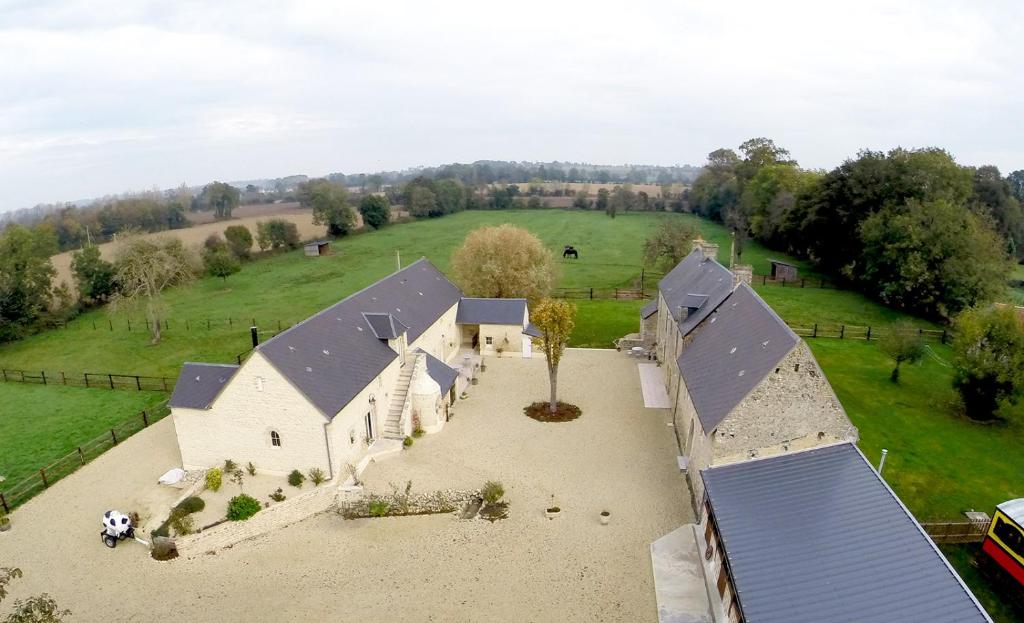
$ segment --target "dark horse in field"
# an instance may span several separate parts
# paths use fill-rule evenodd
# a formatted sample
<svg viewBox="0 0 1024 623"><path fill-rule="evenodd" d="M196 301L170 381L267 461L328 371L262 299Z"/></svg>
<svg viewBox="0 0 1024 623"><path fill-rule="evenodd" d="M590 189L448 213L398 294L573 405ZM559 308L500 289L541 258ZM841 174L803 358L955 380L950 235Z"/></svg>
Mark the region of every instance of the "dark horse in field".
<svg viewBox="0 0 1024 623"><path fill-rule="evenodd" d="M578 259L578 251L571 245L565 245L563 253L563 259L567 257L571 257L574 259Z"/></svg>

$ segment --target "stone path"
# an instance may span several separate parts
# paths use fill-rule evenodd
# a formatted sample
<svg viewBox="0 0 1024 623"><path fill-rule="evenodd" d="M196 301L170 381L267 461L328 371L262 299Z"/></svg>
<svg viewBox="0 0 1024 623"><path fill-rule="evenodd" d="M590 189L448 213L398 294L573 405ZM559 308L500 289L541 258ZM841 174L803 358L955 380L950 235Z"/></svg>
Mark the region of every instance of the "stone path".
<svg viewBox="0 0 1024 623"><path fill-rule="evenodd" d="M664 385L664 375L658 365L653 363L639 363L638 367L644 403L644 406L648 408L671 408L671 402Z"/></svg>

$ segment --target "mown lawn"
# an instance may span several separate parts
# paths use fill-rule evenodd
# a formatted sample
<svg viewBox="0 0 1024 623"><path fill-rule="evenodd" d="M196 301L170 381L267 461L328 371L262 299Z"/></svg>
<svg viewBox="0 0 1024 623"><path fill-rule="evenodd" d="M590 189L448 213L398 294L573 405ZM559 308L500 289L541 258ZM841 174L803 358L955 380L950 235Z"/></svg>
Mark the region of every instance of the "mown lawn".
<svg viewBox="0 0 1024 623"><path fill-rule="evenodd" d="M159 393L31 385L16 383L0 383L0 466L0 474L8 479L0 485L0 490L7 488L52 461L74 451L76 447L98 436L142 410L157 404L167 397Z"/></svg>

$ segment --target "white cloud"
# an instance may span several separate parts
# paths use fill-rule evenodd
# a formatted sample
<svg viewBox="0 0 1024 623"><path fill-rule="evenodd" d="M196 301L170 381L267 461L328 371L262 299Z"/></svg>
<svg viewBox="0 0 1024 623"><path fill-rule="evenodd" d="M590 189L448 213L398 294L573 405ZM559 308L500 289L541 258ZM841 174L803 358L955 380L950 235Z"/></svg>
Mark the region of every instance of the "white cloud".
<svg viewBox="0 0 1024 623"><path fill-rule="evenodd" d="M757 135L772 136L808 166L830 167L863 147L942 145L969 164L995 163L1005 170L1024 168L1024 130L1017 121L1024 95L1020 82L1024 13L1016 3L922 2L717 2L641 1L628 4L521 2L516 4L393 2L125 2L91 1L17 3L0 14L0 156L1 209L116 192L123 189L306 172L354 171L486 158L586 160L596 162L700 163L707 151Z"/></svg>

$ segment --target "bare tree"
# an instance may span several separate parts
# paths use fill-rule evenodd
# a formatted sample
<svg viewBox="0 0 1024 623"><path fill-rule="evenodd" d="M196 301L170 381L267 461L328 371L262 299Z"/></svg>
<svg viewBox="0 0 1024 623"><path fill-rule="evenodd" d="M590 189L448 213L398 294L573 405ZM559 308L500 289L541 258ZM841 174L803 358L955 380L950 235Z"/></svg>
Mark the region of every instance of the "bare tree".
<svg viewBox="0 0 1024 623"><path fill-rule="evenodd" d="M149 320L153 345L161 340L161 324L164 308L162 293L166 288L190 282L194 279L196 270L193 258L178 238L146 238L136 235L125 237L115 257L116 279L121 290L112 299L113 309L119 309L142 306Z"/></svg>

